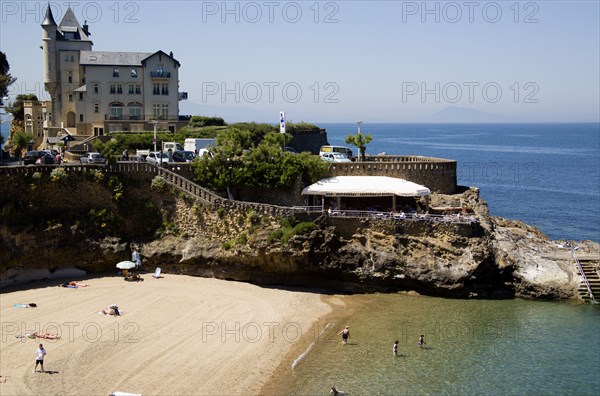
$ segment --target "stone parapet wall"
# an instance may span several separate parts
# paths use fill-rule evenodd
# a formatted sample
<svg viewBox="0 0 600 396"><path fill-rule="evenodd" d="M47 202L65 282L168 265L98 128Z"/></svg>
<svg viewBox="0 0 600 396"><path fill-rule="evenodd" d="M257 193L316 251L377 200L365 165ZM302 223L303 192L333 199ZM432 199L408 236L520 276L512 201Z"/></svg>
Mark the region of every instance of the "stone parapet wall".
<svg viewBox="0 0 600 396"><path fill-rule="evenodd" d="M374 159L363 162L341 163L332 163L329 170L329 176L385 176L404 179L427 187L434 192L446 194L451 194L455 192L457 184L456 171L457 165L456 161L436 158L426 157L375 156L377 157L367 157L367 159Z"/></svg>

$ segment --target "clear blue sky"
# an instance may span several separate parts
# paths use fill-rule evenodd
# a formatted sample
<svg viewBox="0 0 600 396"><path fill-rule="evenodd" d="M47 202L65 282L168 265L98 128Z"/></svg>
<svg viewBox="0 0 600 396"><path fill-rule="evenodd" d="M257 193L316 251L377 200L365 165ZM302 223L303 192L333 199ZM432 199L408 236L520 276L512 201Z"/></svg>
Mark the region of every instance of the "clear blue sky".
<svg viewBox="0 0 600 396"><path fill-rule="evenodd" d="M290 120L320 122L378 122L427 121L428 116L450 106L465 107L504 117L508 121L599 121L600 11L598 1L483 1L479 2L365 1L258 1L254 2L190 1L70 1L81 24L88 19L95 51L172 51L180 63L180 90L189 92L189 100L181 105L183 113L203 111L209 115L238 114L264 121L272 114L275 123L279 110L285 110ZM43 81L40 25L47 2L1 1L0 49L8 55L12 75L19 79L12 94L32 92L43 96ZM55 17L58 23L70 2L52 1ZM431 92L422 96L423 88Z"/></svg>

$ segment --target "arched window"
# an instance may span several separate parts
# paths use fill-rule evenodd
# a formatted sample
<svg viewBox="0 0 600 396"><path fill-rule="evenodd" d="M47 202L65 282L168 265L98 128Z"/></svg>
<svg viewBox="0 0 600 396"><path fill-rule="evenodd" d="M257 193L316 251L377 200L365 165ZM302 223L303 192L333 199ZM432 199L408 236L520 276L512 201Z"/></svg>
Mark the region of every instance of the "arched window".
<svg viewBox="0 0 600 396"><path fill-rule="evenodd" d="M134 120L141 120L142 118L142 104L138 102L131 102L127 105L129 112L129 119Z"/></svg>
<svg viewBox="0 0 600 396"><path fill-rule="evenodd" d="M123 103L119 102L113 102L109 104L110 113L109 115L109 119L114 120L121 120L123 117Z"/></svg>
<svg viewBox="0 0 600 396"><path fill-rule="evenodd" d="M75 119L75 113L73 112L68 112L67 115L67 127L74 127L76 126Z"/></svg>

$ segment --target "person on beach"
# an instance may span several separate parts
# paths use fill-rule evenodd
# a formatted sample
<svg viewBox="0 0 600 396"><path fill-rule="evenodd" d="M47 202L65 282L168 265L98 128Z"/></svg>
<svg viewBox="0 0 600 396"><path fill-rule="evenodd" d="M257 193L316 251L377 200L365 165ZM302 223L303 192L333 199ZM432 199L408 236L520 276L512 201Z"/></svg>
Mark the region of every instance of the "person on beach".
<svg viewBox="0 0 600 396"><path fill-rule="evenodd" d="M33 334L35 337L40 338L52 340L60 339L60 336L50 333L37 333L37 332Z"/></svg>
<svg viewBox="0 0 600 396"><path fill-rule="evenodd" d="M393 355L396 356L398 355L398 345L399 341L395 341L393 347Z"/></svg>
<svg viewBox="0 0 600 396"><path fill-rule="evenodd" d="M52 340L60 339L60 336L50 333L39 333L35 332L33 333L27 333L24 335L15 335L15 337L19 339L28 338L32 339L39 338L47 339Z"/></svg>
<svg viewBox="0 0 600 396"><path fill-rule="evenodd" d="M347 342L350 337L349 327L347 325L338 335L342 334L341 335L342 337L342 341L344 345L348 343Z"/></svg>
<svg viewBox="0 0 600 396"><path fill-rule="evenodd" d="M36 352L36 363L33 372L34 373L37 371L38 363L41 367L41 372L44 372L44 364L43 366L45 354L46 355L47 354L43 346L43 344L39 344L39 347Z"/></svg>
<svg viewBox="0 0 600 396"><path fill-rule="evenodd" d="M118 307L117 306L113 304L107 308L104 308L101 312L106 315L119 316L120 316L120 312Z"/></svg>
<svg viewBox="0 0 600 396"><path fill-rule="evenodd" d="M137 250L135 248L132 254L132 260L130 260L136 264L136 269L140 269L141 267L141 258L140 254Z"/></svg>
<svg viewBox="0 0 600 396"><path fill-rule="evenodd" d="M332 385L330 392L331 395L337 396L339 393L339 392L334 385L333 387Z"/></svg>
<svg viewBox="0 0 600 396"><path fill-rule="evenodd" d="M418 345L421 349L425 345L424 336L425 335L420 335L418 343Z"/></svg>

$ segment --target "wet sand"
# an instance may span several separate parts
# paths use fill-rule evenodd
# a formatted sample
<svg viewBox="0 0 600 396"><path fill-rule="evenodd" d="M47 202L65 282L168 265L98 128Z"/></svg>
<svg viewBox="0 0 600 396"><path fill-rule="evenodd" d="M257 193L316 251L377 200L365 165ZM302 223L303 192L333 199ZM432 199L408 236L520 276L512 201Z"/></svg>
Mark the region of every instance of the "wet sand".
<svg viewBox="0 0 600 396"><path fill-rule="evenodd" d="M91 394L106 395L114 391L159 395L240 395L261 393L278 367L283 366L295 350L309 342L322 324L319 319L331 312L330 304L317 293L269 288L243 283L168 274L162 279L154 279L146 273L143 282L131 283L117 277L108 277L84 280L91 286L77 289L31 284L31 288L0 293L0 315L2 319L0 338L0 375L7 381L0 384L0 395L87 395ZM32 373L35 363L35 352L40 342L44 344L47 354L44 367L47 373ZM54 333L61 335L61 340L18 339L14 336L34 331ZM116 303L125 314L119 317L100 315L97 311ZM15 308L14 304L35 302L38 308Z"/></svg>

